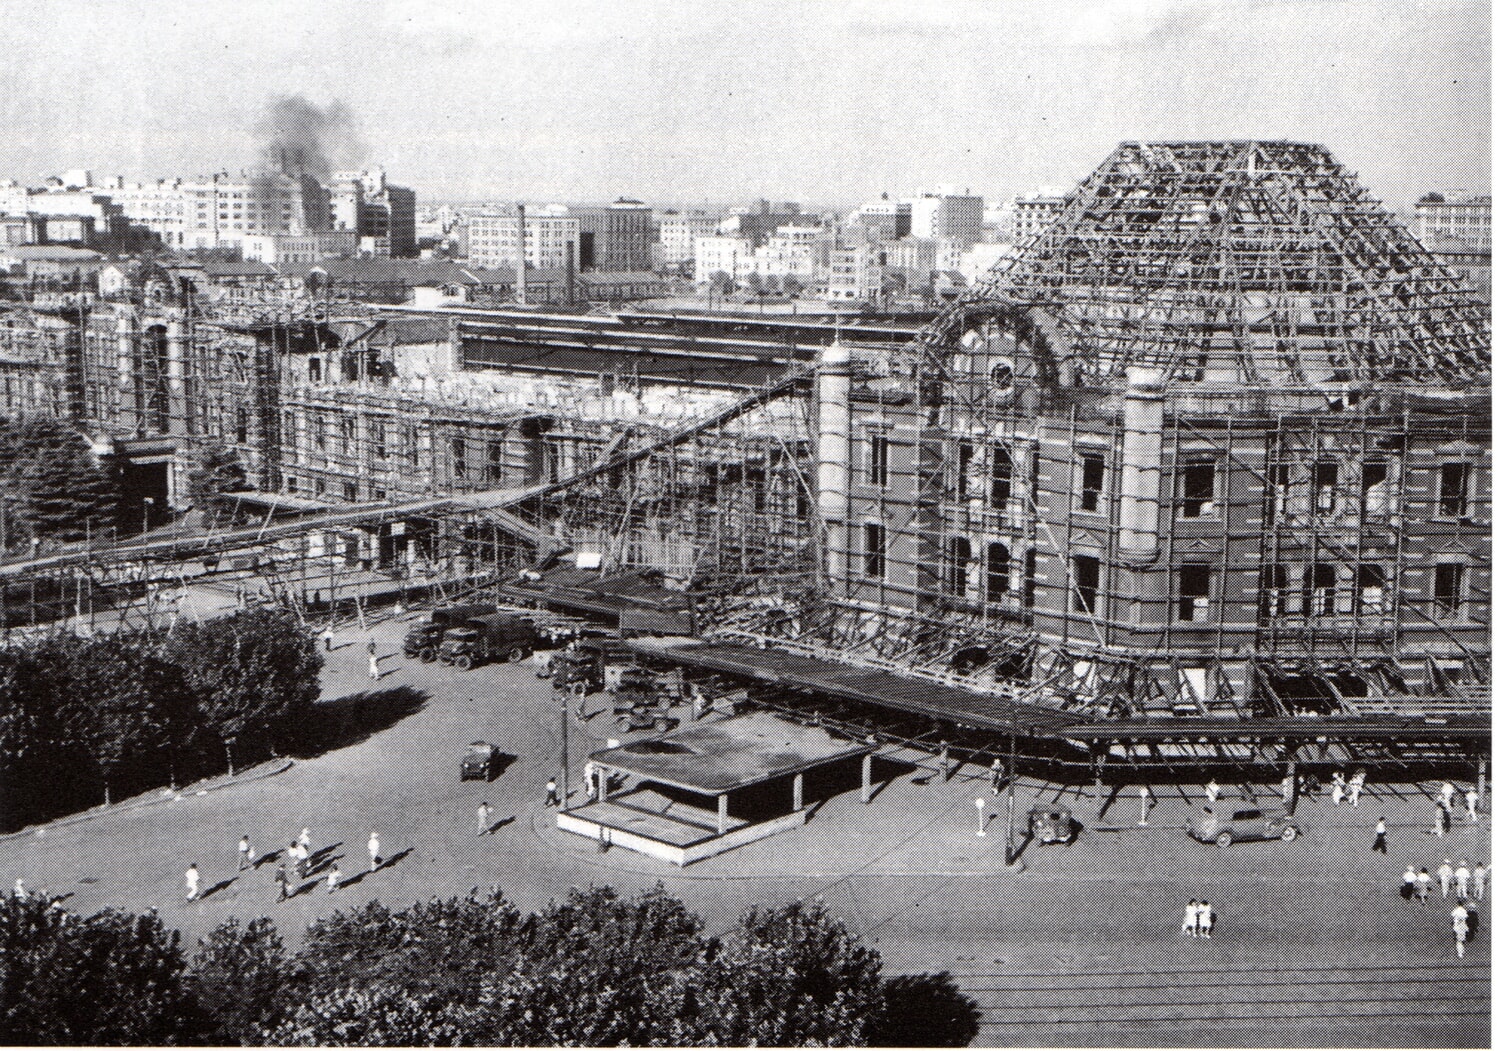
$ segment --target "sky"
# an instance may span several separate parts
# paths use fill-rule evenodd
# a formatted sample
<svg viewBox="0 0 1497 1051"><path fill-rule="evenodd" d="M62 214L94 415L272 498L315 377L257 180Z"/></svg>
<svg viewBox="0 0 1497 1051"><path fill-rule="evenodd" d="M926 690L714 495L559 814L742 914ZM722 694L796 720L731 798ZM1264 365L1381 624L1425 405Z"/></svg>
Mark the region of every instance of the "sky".
<svg viewBox="0 0 1497 1051"><path fill-rule="evenodd" d="M1490 0L1016 0L547 0L318 0L0 0L7 42L0 68L0 177L29 182L72 167L137 179L241 169L258 161L256 127L276 96L300 95L320 108L340 102L352 115L356 134L340 136L339 163L383 165L395 183L416 187L419 200L602 201L625 195L660 204L734 203L764 197L832 207L949 183L995 199L1047 186L1069 188L1103 161L1121 139L1284 138L1324 143L1378 197L1400 210L1429 189L1491 187L1491 12Z"/></svg>

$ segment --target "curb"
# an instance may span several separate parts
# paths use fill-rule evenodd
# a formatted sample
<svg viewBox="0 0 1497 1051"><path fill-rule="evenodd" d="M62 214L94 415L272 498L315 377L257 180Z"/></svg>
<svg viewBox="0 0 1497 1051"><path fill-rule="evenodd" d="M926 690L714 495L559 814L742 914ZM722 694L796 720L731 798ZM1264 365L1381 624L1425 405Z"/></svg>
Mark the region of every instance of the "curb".
<svg viewBox="0 0 1497 1051"><path fill-rule="evenodd" d="M112 805L106 808L96 808L79 814L69 815L41 825L31 826L16 832L0 835L0 843L42 836L49 830L68 827L98 819L162 804L262 780L284 773L295 765L295 760L286 759L281 766L268 770L260 770L216 783L200 789L185 788L173 794L161 794Z"/></svg>

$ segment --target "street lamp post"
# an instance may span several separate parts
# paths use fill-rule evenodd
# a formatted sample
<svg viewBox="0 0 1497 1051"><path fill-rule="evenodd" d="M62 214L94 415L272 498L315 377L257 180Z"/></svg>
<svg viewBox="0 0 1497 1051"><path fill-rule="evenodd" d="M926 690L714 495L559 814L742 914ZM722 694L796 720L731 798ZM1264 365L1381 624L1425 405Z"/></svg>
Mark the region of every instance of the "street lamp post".
<svg viewBox="0 0 1497 1051"><path fill-rule="evenodd" d="M985 810L986 800L980 797L975 802L978 819L978 826L977 835L984 838L987 834L985 828Z"/></svg>

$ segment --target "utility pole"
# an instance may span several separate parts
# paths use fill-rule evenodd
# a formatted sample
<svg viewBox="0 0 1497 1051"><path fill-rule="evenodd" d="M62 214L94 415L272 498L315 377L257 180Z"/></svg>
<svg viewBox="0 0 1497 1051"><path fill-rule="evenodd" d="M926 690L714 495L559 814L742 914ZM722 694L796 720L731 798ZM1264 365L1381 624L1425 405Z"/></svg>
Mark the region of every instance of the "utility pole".
<svg viewBox="0 0 1497 1051"><path fill-rule="evenodd" d="M568 702L569 690L560 690L561 740L561 809L566 810L569 806L569 732L568 727L569 719Z"/></svg>
<svg viewBox="0 0 1497 1051"><path fill-rule="evenodd" d="M1011 714L1010 755L1008 769L1007 814L1005 858L1005 866L1011 866L1014 861L1014 845L1015 787L1017 779L1016 766L1016 723L1017 717L1016 712Z"/></svg>

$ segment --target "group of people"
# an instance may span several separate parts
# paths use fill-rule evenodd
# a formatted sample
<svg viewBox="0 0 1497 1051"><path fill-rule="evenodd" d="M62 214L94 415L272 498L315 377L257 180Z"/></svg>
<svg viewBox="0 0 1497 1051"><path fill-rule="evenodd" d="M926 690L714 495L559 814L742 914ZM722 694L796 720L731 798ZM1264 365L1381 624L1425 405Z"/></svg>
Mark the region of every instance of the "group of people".
<svg viewBox="0 0 1497 1051"><path fill-rule="evenodd" d="M1359 769L1354 772L1348 780L1339 769L1332 775L1331 788L1331 795L1333 804L1339 807L1344 801L1349 803L1352 808L1358 808L1361 794L1364 790L1366 775L1365 771Z"/></svg>
<svg viewBox="0 0 1497 1051"><path fill-rule="evenodd" d="M1438 796L1433 834L1442 837L1449 833L1455 819L1454 808L1457 791L1451 783L1446 781L1442 785ZM1474 786L1467 789L1464 795L1468 821L1474 824L1477 820L1480 799L1478 792Z"/></svg>
<svg viewBox="0 0 1497 1051"><path fill-rule="evenodd" d="M1208 901L1204 900L1191 899L1185 910L1182 932L1187 933L1193 938L1211 939L1216 915L1214 910Z"/></svg>
<svg viewBox="0 0 1497 1051"><path fill-rule="evenodd" d="M312 851L310 828L304 827L298 836L289 843L278 863L274 878L278 891L278 901L283 901L295 895L292 882L292 873L297 880L305 880L312 874L314 857L322 851ZM257 869L264 860L277 857L276 852L258 857L248 834L244 834L238 844L238 871ZM186 900L191 902L201 898L201 877L197 864L191 863L185 872ZM384 862L381 840L378 831L371 831L367 843L370 872L376 871ZM325 884L329 893L336 891L343 879L340 867L335 859L329 863L325 878ZM288 871L288 859L291 867Z"/></svg>

